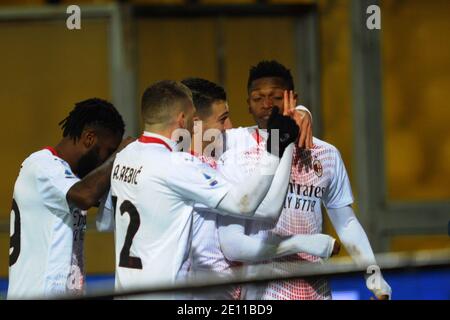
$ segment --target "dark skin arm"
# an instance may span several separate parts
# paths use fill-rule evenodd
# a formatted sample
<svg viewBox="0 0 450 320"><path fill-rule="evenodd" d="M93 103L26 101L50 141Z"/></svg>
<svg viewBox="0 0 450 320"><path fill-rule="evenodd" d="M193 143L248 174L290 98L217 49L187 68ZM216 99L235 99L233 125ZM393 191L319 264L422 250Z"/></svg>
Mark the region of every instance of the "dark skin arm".
<svg viewBox="0 0 450 320"><path fill-rule="evenodd" d="M103 195L107 192L110 187L110 178L116 154L135 139L130 137L124 139L115 153L110 156L102 165L98 167L72 186L67 193L66 196L67 201L74 204L79 208L83 210L87 210L93 206L97 205Z"/></svg>

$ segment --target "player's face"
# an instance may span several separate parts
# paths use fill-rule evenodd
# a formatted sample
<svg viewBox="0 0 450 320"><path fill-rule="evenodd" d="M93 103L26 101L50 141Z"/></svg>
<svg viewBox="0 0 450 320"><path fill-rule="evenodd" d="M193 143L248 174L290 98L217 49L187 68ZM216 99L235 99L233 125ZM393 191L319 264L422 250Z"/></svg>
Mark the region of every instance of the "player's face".
<svg viewBox="0 0 450 320"><path fill-rule="evenodd" d="M214 139L214 146L219 150L223 149L222 140L217 137L219 135L225 133L225 130L232 128L232 124L229 115L229 108L227 102L222 100L219 100L214 102L211 106L210 114L206 117L198 117L202 121L202 125L203 133L208 140L203 139L202 143L204 151L207 145L211 144L212 138L210 134L213 134Z"/></svg>
<svg viewBox="0 0 450 320"><path fill-rule="evenodd" d="M216 129L223 133L228 129L232 128L232 124L229 115L229 108L227 102L222 100L214 102L211 107L211 114L207 117L204 118L200 117L203 122L203 130Z"/></svg>
<svg viewBox="0 0 450 320"><path fill-rule="evenodd" d="M281 78L267 77L258 79L252 82L248 95L247 103L248 103L250 113L252 114L256 122L261 129L267 129L267 121L271 113L272 108L276 106L282 110L283 104L284 90L287 90Z"/></svg>
<svg viewBox="0 0 450 320"><path fill-rule="evenodd" d="M95 143L88 149L80 159L78 163L78 175L81 179L90 172L99 166L109 158L115 151L118 147L121 141L121 135L115 134L108 130L104 130L101 134L96 135Z"/></svg>

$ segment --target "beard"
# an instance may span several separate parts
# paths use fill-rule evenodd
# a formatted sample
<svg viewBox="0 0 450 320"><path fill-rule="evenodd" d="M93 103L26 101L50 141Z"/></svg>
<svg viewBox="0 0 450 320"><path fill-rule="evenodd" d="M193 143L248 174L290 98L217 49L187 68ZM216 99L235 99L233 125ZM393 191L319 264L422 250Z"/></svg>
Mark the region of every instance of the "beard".
<svg viewBox="0 0 450 320"><path fill-rule="evenodd" d="M94 146L94 147L81 157L78 163L78 177L81 179L87 175L89 173L100 165L99 152L99 148L98 146Z"/></svg>

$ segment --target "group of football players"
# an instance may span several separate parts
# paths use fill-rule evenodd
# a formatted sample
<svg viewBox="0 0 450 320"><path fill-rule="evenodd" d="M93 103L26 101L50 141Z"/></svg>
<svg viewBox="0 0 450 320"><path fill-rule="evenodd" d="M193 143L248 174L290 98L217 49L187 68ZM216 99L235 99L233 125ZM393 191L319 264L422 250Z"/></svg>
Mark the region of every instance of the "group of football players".
<svg viewBox="0 0 450 320"><path fill-rule="evenodd" d="M121 293L174 285L213 274L219 278L232 279L234 274L257 276L262 265L277 274L289 273L289 266L320 262L339 252L339 244L334 238L322 233L322 205L324 206L341 242L359 266L377 265L368 239L352 208L353 198L349 179L339 151L332 145L312 136L312 116L305 107L298 105L291 71L277 61L262 61L249 69L247 106L255 121L255 126L232 128L226 93L221 86L205 79L189 78L181 81L165 80L150 85L141 96L141 113L144 129L140 137L123 139L125 124L121 116L112 104L102 99L94 98L79 102L61 124L64 135L57 145L32 153L22 164L14 189L11 217L11 232L8 299L51 298L82 295L86 292L83 249L87 209L98 206L96 225L99 231L113 231L115 236L115 290ZM185 299L331 299L331 292L326 278L318 277L292 280L280 280L248 285L231 285L198 290L183 294L141 295L132 298ZM392 291L381 275L378 284L369 288L378 299L390 299Z"/></svg>

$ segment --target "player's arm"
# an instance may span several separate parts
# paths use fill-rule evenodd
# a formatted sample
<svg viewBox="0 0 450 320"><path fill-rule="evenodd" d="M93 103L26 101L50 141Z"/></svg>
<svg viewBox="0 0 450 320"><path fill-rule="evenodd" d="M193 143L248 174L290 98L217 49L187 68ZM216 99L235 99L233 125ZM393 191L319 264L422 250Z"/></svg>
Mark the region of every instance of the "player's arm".
<svg viewBox="0 0 450 320"><path fill-rule="evenodd" d="M341 241L354 260L358 265L366 267L370 265L376 265L376 261L367 236L361 225L355 215L351 206L353 199L349 179L344 164L339 152L336 150L335 154L334 169L334 174L332 175L330 184L323 198L324 203L331 221ZM391 289L382 277L379 287L371 291L379 298L391 297Z"/></svg>
<svg viewBox="0 0 450 320"><path fill-rule="evenodd" d="M280 137L284 139L278 139L278 145L274 144L276 148L272 148L272 144L267 143L267 151L263 151L262 159L260 161L262 167L260 171L247 178L240 183L230 183L218 172L210 168L206 168L203 163L204 168L198 172L200 168L194 169L198 166L199 160L185 159L185 163L189 162L193 163L194 167L187 166L184 168L179 167L177 171L172 170L169 174L168 184L170 188L179 193L183 198L187 198L206 205L210 208L217 208L221 214L227 215L227 214L250 218L255 216L256 210L266 195L269 189L276 171L280 162L279 156L293 157L285 152L285 151L291 143L295 141L298 134L298 128L295 123L289 117L285 117L280 114L278 108L273 108L269 121L269 128L277 129ZM271 134L271 130L269 130L269 139L277 139L277 136ZM174 158L180 156L174 154ZM181 175L177 174L180 172L184 173ZM260 218L271 218L263 216ZM186 157L182 153L181 157Z"/></svg>
<svg viewBox="0 0 450 320"><path fill-rule="evenodd" d="M255 200L257 207L253 215L248 218L261 220L276 221L281 213L286 196L291 168L293 150L295 145L291 144L285 150L275 173L272 181L267 192L261 200L260 197ZM219 204L217 213L223 215L234 215L225 208L226 206ZM245 184L237 187L236 193L245 191L247 187ZM255 192L260 192L259 187L256 181L255 188ZM251 195L253 191L249 189L249 195ZM244 179L243 182L248 181L248 179ZM249 177L250 180L255 178Z"/></svg>
<svg viewBox="0 0 450 320"><path fill-rule="evenodd" d="M268 154L263 162L266 163L264 172L260 172L248 177L249 178L239 183L234 184L229 182L221 175L221 180L226 182L229 186L228 191L219 202L215 208L217 209L219 214L237 216L251 218L255 216L258 207L266 195L272 183L278 165L279 159L276 157ZM260 216L260 218L270 218L268 217Z"/></svg>
<svg viewBox="0 0 450 320"><path fill-rule="evenodd" d="M291 143L285 151L275 174L269 189L266 195L259 205L251 219L265 220L272 221L276 221L281 213L285 199L289 183L294 145ZM234 168L232 166L230 170L228 167L227 174L239 175L239 168ZM224 212L216 211L217 214L225 215L230 213ZM225 179L234 180L228 178L225 174Z"/></svg>
<svg viewBox="0 0 450 320"><path fill-rule="evenodd" d="M100 199L108 190L110 186L110 177L112 170L115 157L115 154L109 158L100 166L91 172L82 179L73 185L66 194L67 202L75 204L79 209L86 210L98 204Z"/></svg>
<svg viewBox="0 0 450 320"><path fill-rule="evenodd" d="M331 221L341 241L355 262L360 266L367 267L371 265L377 265L375 257L367 236L364 230L355 215L352 207L349 205L341 208L331 208L327 210ZM389 300L392 293L391 288L381 275L380 276L379 286L375 286L375 288L370 288L378 298L384 298L385 295Z"/></svg>
<svg viewBox="0 0 450 320"><path fill-rule="evenodd" d="M110 186L110 178L116 154L135 139L129 137L123 140L116 152L112 155L101 165L88 174L84 178L73 185L66 194L67 202L75 204L79 209L86 210L98 204L100 200L107 192Z"/></svg>
<svg viewBox="0 0 450 320"><path fill-rule="evenodd" d="M285 151L285 153L282 158L276 172L268 192L257 209L254 218L259 219L268 219L272 221L276 221L280 215L284 205L289 184L293 156L294 144L290 144Z"/></svg>
<svg viewBox="0 0 450 320"><path fill-rule="evenodd" d="M102 232L112 232L114 229L114 222L115 224L114 215L114 209L112 203L111 188L108 193L104 195L100 202L96 217L96 225L97 231Z"/></svg>
<svg viewBox="0 0 450 320"><path fill-rule="evenodd" d="M306 235L296 235L283 237L273 234L269 239L264 239L254 236L245 235L245 228L242 221L238 219L229 217L218 217L219 225L219 240L222 252L228 260L248 263L262 261L299 253L306 253L323 258L328 258L333 254L337 254L335 243L335 239L325 234Z"/></svg>
<svg viewBox="0 0 450 320"><path fill-rule="evenodd" d="M283 116L278 108L273 108L271 115L268 121L268 139L266 144L267 154L282 155L281 160L276 172L274 173L276 177L275 181L271 180L269 185L259 185L259 181L253 176L246 178L240 187L241 190L234 188L224 198L217 207L221 214L225 215L228 213L234 214L229 210L229 206L236 202L235 197L240 195L235 191L240 192L247 191L248 197L253 198L253 205L256 205L255 210L251 215L247 215L248 218L259 219L277 220L281 212L282 207L287 189L291 167L293 148L291 142L295 141L298 135L299 129L295 122L287 116ZM278 129L279 135L283 139L277 139L274 133ZM248 190L245 185L250 182L254 183ZM263 201L270 190L269 198ZM284 110L288 108L285 100ZM264 192L261 192L260 187L264 187ZM271 142L277 142L275 145ZM269 181L266 178L265 182Z"/></svg>

